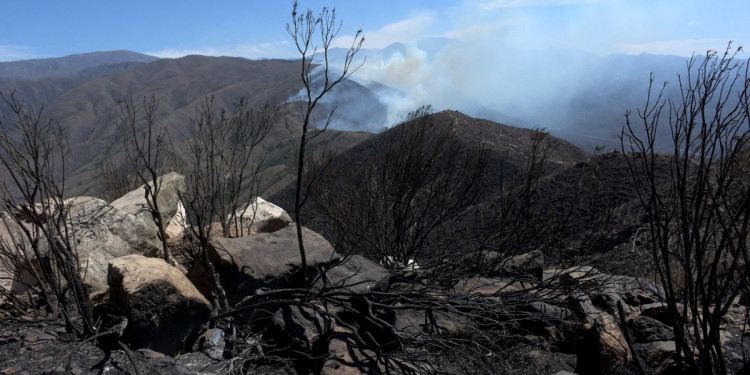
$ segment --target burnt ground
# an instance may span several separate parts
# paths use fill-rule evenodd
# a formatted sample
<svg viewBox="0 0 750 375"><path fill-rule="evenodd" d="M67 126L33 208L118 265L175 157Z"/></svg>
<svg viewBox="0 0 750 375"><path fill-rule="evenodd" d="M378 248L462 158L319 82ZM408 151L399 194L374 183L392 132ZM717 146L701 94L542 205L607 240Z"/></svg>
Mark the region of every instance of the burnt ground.
<svg viewBox="0 0 750 375"><path fill-rule="evenodd" d="M143 375L158 374L213 374L226 373L232 363L228 360L215 360L200 352L195 352L173 357L146 350L130 351L133 361L132 363L123 349L105 350L91 342L81 343L77 336L66 332L64 324L61 320L40 320L25 316L14 316L6 309L0 308L0 320L3 324L0 328L0 375L65 374L83 375L88 374L139 374ZM251 369L250 373L275 375L292 374L296 372L283 366L266 365ZM134 370L134 362L138 369ZM58 371L53 371L57 365Z"/></svg>
<svg viewBox="0 0 750 375"><path fill-rule="evenodd" d="M264 375L281 375L298 374L296 370L282 364L261 364L244 372L230 372L231 360L214 360L202 352L194 352L172 357L146 350L138 350L130 351L133 362L128 358L128 354L122 349L110 350L103 349L91 342L81 343L77 335L66 333L63 321L49 319L41 320L9 313L7 309L0 308L0 319L3 323L0 329L0 375L67 374L82 375L105 374L122 375L139 374L143 375L160 374L195 374L202 375L242 373ZM527 347L507 353L508 357L495 364L497 371L521 375L542 374L552 374L561 371L571 371L575 368L576 354L554 353ZM449 356L435 363L442 368L449 371L455 367L455 373L467 373L459 358L453 358Z"/></svg>
<svg viewBox="0 0 750 375"><path fill-rule="evenodd" d="M65 325L58 321L43 321L33 322L13 319L9 321L4 319L4 324L0 336L0 374L43 374L47 373L78 374L211 374L218 373L220 364L201 353L194 353L177 359L163 356L152 356L147 352L130 352L138 369L137 373L124 350L103 350L90 342L82 344L76 335L65 333ZM58 372L53 371L57 365Z"/></svg>
<svg viewBox="0 0 750 375"><path fill-rule="evenodd" d="M81 343L77 336L67 332L61 319L37 319L9 310L6 305L0 308L0 375L63 374L85 375L102 374L230 374L235 373L279 375L298 374L290 366L282 364L258 364L242 372L235 366L235 371L231 371L232 361L228 359L216 360L199 351L171 357L147 350L129 350L132 362L123 349L105 350L91 342ZM509 351L504 358L493 365L499 372L522 375L531 374L553 374L559 371L574 371L577 361L582 358L573 353L552 352L530 346ZM729 373L746 374L750 373L744 366L748 361L750 342L750 333L746 328L748 309L741 305L734 305L729 311L722 327L722 340ZM466 368L462 367L460 358L447 355L433 363L449 373L466 373ZM633 362L613 370L613 374L638 374Z"/></svg>

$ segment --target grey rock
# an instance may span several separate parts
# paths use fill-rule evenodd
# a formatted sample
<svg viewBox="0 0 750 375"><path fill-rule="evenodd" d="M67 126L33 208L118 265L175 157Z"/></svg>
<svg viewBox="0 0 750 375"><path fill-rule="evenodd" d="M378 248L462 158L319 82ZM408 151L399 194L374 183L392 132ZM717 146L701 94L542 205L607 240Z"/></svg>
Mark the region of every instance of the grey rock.
<svg viewBox="0 0 750 375"><path fill-rule="evenodd" d="M25 251L31 256L30 243L23 234L20 225L6 212L0 212L0 246L2 246L2 252L0 255L0 290L8 291L12 291L18 294L23 294L27 287L37 283L31 279L31 275L27 275L19 269L17 274L16 265L13 261L6 256L12 254L18 254L20 259L24 257L17 251Z"/></svg>
<svg viewBox="0 0 750 375"><path fill-rule="evenodd" d="M646 343L660 341L668 341L674 339L674 335L671 328L663 323L651 317L643 315L639 315L627 322L627 324L634 341L640 343Z"/></svg>
<svg viewBox="0 0 750 375"><path fill-rule="evenodd" d="M51 331L33 328L28 328L24 333L24 347L32 349L38 349L46 345L50 344L54 344L58 342L58 335L53 331Z"/></svg>
<svg viewBox="0 0 750 375"><path fill-rule="evenodd" d="M89 286L91 293L106 290L108 265L110 261L116 258L132 254L142 254L160 248L160 244L156 230L152 223L146 222L143 218L132 215L118 209L97 198L89 197L77 197L66 200L69 210L69 220L72 236L71 241L78 253L82 276L86 276L84 280Z"/></svg>
<svg viewBox="0 0 750 375"><path fill-rule="evenodd" d="M235 212L234 221L230 222L230 237L246 236L254 233L272 233L282 229L288 226L292 223L292 219L282 208L264 200L260 197L256 197L254 201L248 204L243 205ZM215 233L219 233L220 229L219 227ZM241 228L240 232L235 228Z"/></svg>
<svg viewBox="0 0 750 375"><path fill-rule="evenodd" d="M674 358L676 351L676 347L674 341L657 341L655 342L635 344L635 349L639 356L643 361L645 365L653 369L653 373L661 373L668 367L675 363Z"/></svg>
<svg viewBox="0 0 750 375"><path fill-rule="evenodd" d="M331 355L329 359L325 362L321 371L321 375L351 375L380 373L378 363L378 357L373 351L361 348L358 344L358 340L355 333L348 329L341 327L336 327L330 341L328 350Z"/></svg>
<svg viewBox="0 0 750 375"><path fill-rule="evenodd" d="M295 226L290 226L273 233L257 233L246 237L234 238L213 237L209 241L209 258L220 278L223 287L230 302L236 302L249 295L253 294L261 288L280 288L294 285L300 281L295 279L301 266L296 230ZM325 238L309 229L303 227L308 273L313 276L318 268L325 268L338 260L339 256ZM203 294L212 299L213 282L201 261L195 263L187 275Z"/></svg>
<svg viewBox="0 0 750 375"><path fill-rule="evenodd" d="M470 335L476 332L476 325L468 318L456 313L441 311L427 311L423 309L402 309L398 308L395 312L393 319L393 325L400 335L414 339L422 336L445 335ZM396 304L397 308L402 305Z"/></svg>
<svg viewBox="0 0 750 375"><path fill-rule="evenodd" d="M74 197L64 201L67 211L67 222L71 245L78 257L81 276L90 289L91 294L106 290L106 282L108 262L115 258L135 253L139 254L155 250L160 246L155 228L152 224L118 209L97 198L91 197ZM16 249L24 249L32 264L23 267L39 267L28 241L21 235L20 226L7 214L3 214L0 226L0 240ZM17 275L4 265L0 267L0 272L12 273L17 285L13 288L19 291L25 290L24 284L31 285L35 283L30 274L21 272ZM46 241L40 241L40 253L45 254L49 248ZM21 225L32 225L22 221Z"/></svg>
<svg viewBox="0 0 750 375"><path fill-rule="evenodd" d="M668 305L665 303L658 302L654 303L648 304L641 306L641 315L650 317L659 321L667 325L671 325L673 321L673 317L671 315L669 311ZM676 307L678 312L682 314L683 309L683 305L677 302Z"/></svg>
<svg viewBox="0 0 750 375"><path fill-rule="evenodd" d="M328 348L329 357L323 364L320 374L325 375L348 375L371 374L426 374L436 372L427 364L421 364L419 368L413 364L393 356L381 355L367 348L362 348L355 332L337 325L331 337Z"/></svg>
<svg viewBox="0 0 750 375"><path fill-rule="evenodd" d="M608 373L614 368L622 365L632 357L624 335L620 328L616 317L596 308L591 301L579 296L579 310L584 313L587 324L590 328L585 332L577 350L578 359L576 372L582 375Z"/></svg>
<svg viewBox="0 0 750 375"><path fill-rule="evenodd" d="M360 255L355 255L343 260L326 271L325 276L326 279L325 288L336 288L358 293L374 290L385 290L388 286L390 275L389 271L379 264ZM313 286L313 290L318 291L324 287L324 282L321 280Z"/></svg>
<svg viewBox="0 0 750 375"><path fill-rule="evenodd" d="M211 358L217 360L223 359L225 346L225 334L223 330L217 328L213 328L205 331L197 338L192 348L193 351L200 351L207 355Z"/></svg>
<svg viewBox="0 0 750 375"><path fill-rule="evenodd" d="M267 337L273 337L275 343L282 348L287 348L294 352L305 352L309 353L317 349L328 342L329 338L332 334L336 325L334 319L326 313L308 306L294 306L286 305L278 308L274 313L268 330L265 335Z"/></svg>
<svg viewBox="0 0 750 375"><path fill-rule="evenodd" d="M157 196L157 200L162 220L166 228L168 224L178 211L179 196L185 191L185 179L183 175L173 172L160 176L160 190ZM146 201L145 194L144 185L143 185L119 198L111 203L112 206L125 212L142 218L148 222L153 224L153 220ZM154 186L149 183L150 187Z"/></svg>
<svg viewBox="0 0 750 375"><path fill-rule="evenodd" d="M187 214L183 205L180 200L177 204L177 208L175 213L168 223L165 228L165 234L168 240L174 242L178 241L182 239L189 229L187 221Z"/></svg>
<svg viewBox="0 0 750 375"><path fill-rule="evenodd" d="M614 316L619 317L619 314L617 305L619 302L623 309L623 311L626 315L632 313L632 308L622 300L618 294L612 293L603 293L599 294L594 294L591 299L593 304L597 307Z"/></svg>
<svg viewBox="0 0 750 375"><path fill-rule="evenodd" d="M536 301L524 305L519 308L520 310L534 313L538 317L543 319L560 321L573 318L575 315L571 310L563 307L552 305L544 302Z"/></svg>
<svg viewBox="0 0 750 375"><path fill-rule="evenodd" d="M498 278L476 277L460 280L453 287L456 292L466 293L474 295L493 296L500 296L505 293L521 292L525 292L534 288L535 284L511 278Z"/></svg>

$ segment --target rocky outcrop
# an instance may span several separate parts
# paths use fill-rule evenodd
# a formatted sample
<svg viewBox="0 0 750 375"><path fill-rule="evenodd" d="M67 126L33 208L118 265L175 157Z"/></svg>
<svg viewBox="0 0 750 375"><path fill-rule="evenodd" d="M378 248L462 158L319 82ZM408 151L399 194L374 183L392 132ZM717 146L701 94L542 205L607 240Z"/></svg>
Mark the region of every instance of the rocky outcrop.
<svg viewBox="0 0 750 375"><path fill-rule="evenodd" d="M120 210L97 198L89 197L77 197L66 200L69 211L69 219L72 237L71 241L78 254L81 267L81 274L85 277L84 281L90 286L92 292L105 290L107 285L108 262L116 258L132 254L142 254L160 248L157 232L152 222L147 221L142 218Z"/></svg>
<svg viewBox="0 0 750 375"><path fill-rule="evenodd" d="M261 288L270 289L300 285L299 272L301 265L296 229L293 225L273 233L259 233L249 236L237 238L214 237L209 240L209 258L219 276L220 280L230 302L237 301L246 296L251 295ZM325 238L309 229L303 227L308 275L314 275L318 269L325 268L338 261L339 256ZM203 293L211 298L213 288L212 279L201 262L195 262L187 275Z"/></svg>
<svg viewBox="0 0 750 375"><path fill-rule="evenodd" d="M170 355L176 354L191 344L199 329L207 320L211 311L211 305L180 271L160 259L148 258L138 255L131 255L112 260L109 267L108 282L110 289L110 302L125 314L129 322L124 332L123 339L136 348L147 348Z"/></svg>
<svg viewBox="0 0 750 375"><path fill-rule="evenodd" d="M162 221L166 226L178 211L179 196L185 191L185 177L175 172L171 172L160 177L160 182L161 186L157 198ZM154 223L145 197L144 184L138 188L128 193L111 203L112 206L129 214L141 217L149 223ZM152 188L152 183L148 185Z"/></svg>
<svg viewBox="0 0 750 375"><path fill-rule="evenodd" d="M141 254L154 251L160 247L156 229L151 222L116 208L100 199L92 197L76 197L64 200L68 215L67 220L70 243L78 257L81 276L92 293L104 291L107 286L107 271L109 260L132 254ZM5 213L0 224L0 237L4 243L18 252L25 248L31 263L37 262L18 224ZM13 277L19 284L16 289L24 289L20 284L30 276L21 274ZM41 252L46 253L48 246L46 241L40 241Z"/></svg>
<svg viewBox="0 0 750 375"><path fill-rule="evenodd" d="M613 373L633 365L634 353L648 371L673 371L676 365L671 320L662 289L655 283L634 277L611 275L590 266L544 268L544 258L539 251L505 258L493 253L484 259L494 266L476 275L434 285L434 268L385 267L360 255L341 257L326 239L309 229L304 229L308 274L315 282L303 291L296 229L285 221L257 221L272 216L260 213L265 201L256 200L255 220L242 223L252 234L238 238L213 237L209 240L208 257L232 306L250 295L231 323L217 320L218 327L206 330L215 288L212 277L200 261L193 263L188 278L160 259L149 259L132 253L149 253L161 247L149 215L129 213L95 198L81 197L68 200L70 228L89 284L97 291L110 287L109 302L96 306L98 318L109 314L111 321L126 328L121 339L134 347L173 355L192 349L220 362L228 359L240 345L244 356L262 358L264 348L273 348L275 354L303 363L300 367L328 374L380 373L420 373L428 370L398 359L397 343L455 339L460 341L490 332L514 350L549 353L539 358L568 358L566 364L553 369L574 370L580 375ZM7 243L17 224L0 225L0 237ZM721 343L730 343L740 335L722 328ZM0 277L20 278L13 270L0 263ZM177 215L170 222L182 229L186 227L177 202ZM736 317L727 317L743 323L745 307L735 305ZM533 369L552 368L545 359ZM121 206L130 211L138 204ZM108 265L108 275L101 265Z"/></svg>
<svg viewBox="0 0 750 375"><path fill-rule="evenodd" d="M272 233L287 227L293 221L286 211L272 203L266 201L260 197L257 197L252 203L243 205L235 213L236 226L234 222L230 223L229 233L231 237L240 237L250 235L254 233ZM217 228L216 234L220 232L220 228Z"/></svg>

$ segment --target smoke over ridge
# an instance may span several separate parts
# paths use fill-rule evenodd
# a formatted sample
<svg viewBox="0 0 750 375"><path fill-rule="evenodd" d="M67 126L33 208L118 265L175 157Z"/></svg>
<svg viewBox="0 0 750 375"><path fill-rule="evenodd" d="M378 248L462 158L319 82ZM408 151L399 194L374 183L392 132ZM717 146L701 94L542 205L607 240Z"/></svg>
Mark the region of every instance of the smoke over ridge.
<svg viewBox="0 0 750 375"><path fill-rule="evenodd" d="M436 110L454 109L475 117L480 117L517 126L546 128L555 134L571 137L581 136L579 143L587 147L597 144L612 144L623 123L624 110L642 106L647 91L650 73L655 72L657 82L674 79L676 73L684 69L686 58L674 56L642 55L614 55L604 56L583 52L560 50L527 50L497 43L493 48L479 43L468 43L446 38L433 38L411 43L395 43L383 49L369 49L360 51L366 60L353 76L355 80L373 90L388 110L386 126L392 126L404 118L406 113L422 105L432 105ZM342 61L344 50L334 50L331 56L334 63Z"/></svg>

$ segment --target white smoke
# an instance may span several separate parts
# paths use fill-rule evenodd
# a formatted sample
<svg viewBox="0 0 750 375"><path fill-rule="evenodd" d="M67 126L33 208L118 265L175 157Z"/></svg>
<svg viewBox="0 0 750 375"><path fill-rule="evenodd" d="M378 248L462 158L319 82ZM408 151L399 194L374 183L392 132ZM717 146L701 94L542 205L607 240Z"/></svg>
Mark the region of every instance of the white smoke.
<svg viewBox="0 0 750 375"><path fill-rule="evenodd" d="M470 43L444 38L434 38L418 42L395 44L380 50L362 50L367 62L355 73L353 78L376 92L380 101L388 107L387 126L391 126L403 120L407 113L422 105L431 105L435 110L454 109L475 117L485 118L510 125L545 128L560 136L588 138L591 144L578 143L587 148L593 148L593 144L613 144L622 125L625 111L642 105L648 85L649 72L657 72L658 81L673 80L677 71L684 67L685 58L671 56L633 55L616 55L604 56L583 52L560 50L527 50L500 43ZM374 82L388 86L379 88Z"/></svg>
<svg viewBox="0 0 750 375"><path fill-rule="evenodd" d="M367 54L367 63L357 71L355 77L365 81L375 81L398 90L401 94L383 92L380 99L389 109L389 119L400 119L406 113L422 105L431 105L436 109L456 109L472 115L483 113L494 113L510 117L525 118L530 122L538 122L542 119L534 114L551 107L560 107L558 100L574 95L579 89L585 89L591 77L583 77L582 72L592 70L580 64L569 64L565 67L556 65L556 55L522 51L505 46L495 49L463 43L447 39L433 39L418 43L397 44L387 49L363 51ZM538 125L553 127L552 122Z"/></svg>

